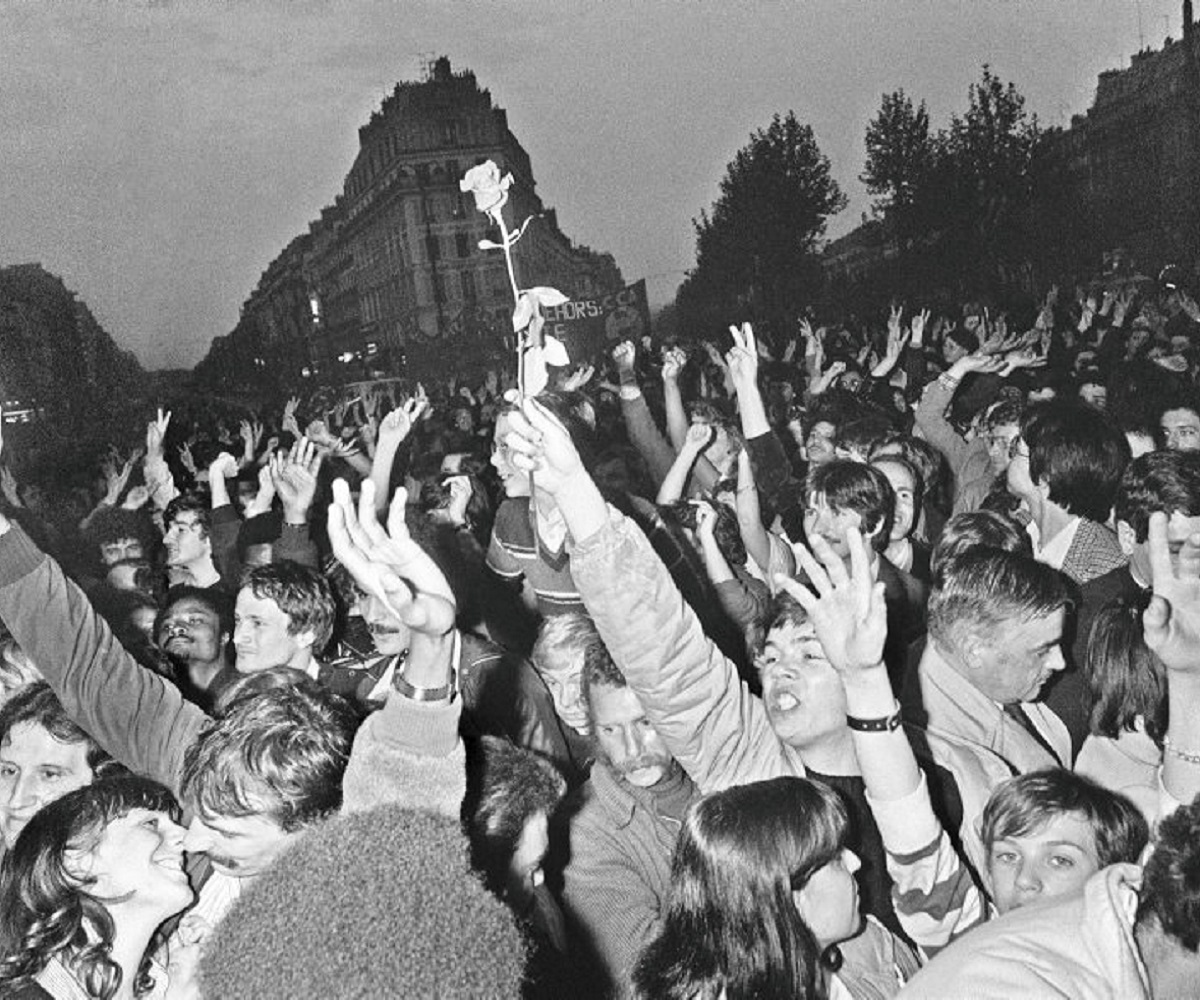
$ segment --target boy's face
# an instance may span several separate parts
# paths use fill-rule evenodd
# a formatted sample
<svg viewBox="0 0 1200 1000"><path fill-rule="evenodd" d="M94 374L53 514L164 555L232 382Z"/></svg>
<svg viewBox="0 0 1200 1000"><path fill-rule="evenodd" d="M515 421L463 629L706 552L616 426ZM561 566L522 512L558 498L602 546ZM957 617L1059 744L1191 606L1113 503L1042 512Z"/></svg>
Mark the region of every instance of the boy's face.
<svg viewBox="0 0 1200 1000"><path fill-rule="evenodd" d="M1064 897L1081 891L1086 880L1101 868L1091 825L1078 813L1068 813L1053 818L1043 826L1023 835L999 838L991 845L988 856L988 870L993 900L1000 914L1040 900Z"/></svg>

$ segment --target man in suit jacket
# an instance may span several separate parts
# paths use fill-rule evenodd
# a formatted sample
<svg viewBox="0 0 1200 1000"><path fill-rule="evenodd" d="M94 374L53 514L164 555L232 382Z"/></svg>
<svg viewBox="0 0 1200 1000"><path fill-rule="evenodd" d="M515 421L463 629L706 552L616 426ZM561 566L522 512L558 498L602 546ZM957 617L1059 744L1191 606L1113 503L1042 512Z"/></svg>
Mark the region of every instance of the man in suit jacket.
<svg viewBox="0 0 1200 1000"><path fill-rule="evenodd" d="M1024 417L1007 474L1009 489L1029 506L1033 526L1036 558L1064 572L1079 586L1122 565L1127 561L1114 532L1106 527L1122 473L1130 458L1129 446L1120 431L1106 420L1101 412L1078 400L1053 400L1030 409Z"/></svg>

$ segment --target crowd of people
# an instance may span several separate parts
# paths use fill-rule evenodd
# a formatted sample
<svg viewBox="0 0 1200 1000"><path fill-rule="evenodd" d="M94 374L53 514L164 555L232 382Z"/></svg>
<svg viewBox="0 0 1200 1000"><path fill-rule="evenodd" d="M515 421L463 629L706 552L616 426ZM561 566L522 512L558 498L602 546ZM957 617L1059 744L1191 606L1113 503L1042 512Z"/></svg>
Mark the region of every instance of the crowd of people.
<svg viewBox="0 0 1200 1000"><path fill-rule="evenodd" d="M1054 289L1028 315L980 300L941 310L895 308L863 328L805 320L770 338L736 325L724 342L623 342L590 365L561 369L538 397L518 397L510 372L490 372L482 384L372 385L244 410L212 399L161 410L99 460L88 484L29 475L7 441L0 486L0 996L17 998L606 997L686 1000L1197 996L1200 951L1200 307L1179 287L1095 287L1068 301Z"/></svg>

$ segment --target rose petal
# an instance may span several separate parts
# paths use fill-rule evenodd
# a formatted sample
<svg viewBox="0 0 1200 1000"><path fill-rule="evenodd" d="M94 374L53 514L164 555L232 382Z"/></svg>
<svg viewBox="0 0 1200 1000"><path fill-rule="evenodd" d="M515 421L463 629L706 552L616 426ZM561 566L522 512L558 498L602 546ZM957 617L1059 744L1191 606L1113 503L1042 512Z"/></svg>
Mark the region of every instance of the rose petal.
<svg viewBox="0 0 1200 1000"><path fill-rule="evenodd" d="M536 310L535 303L527 294L523 293L519 298L513 313L513 331L519 331L527 327Z"/></svg>
<svg viewBox="0 0 1200 1000"><path fill-rule="evenodd" d="M555 288L543 286L538 286L529 290L528 294L532 295L540 305L551 307L560 305L565 303L569 300L567 296Z"/></svg>
<svg viewBox="0 0 1200 1000"><path fill-rule="evenodd" d="M546 364L562 367L568 366L570 361L566 347L562 342L552 336L547 335L543 338L544 346L544 356Z"/></svg>

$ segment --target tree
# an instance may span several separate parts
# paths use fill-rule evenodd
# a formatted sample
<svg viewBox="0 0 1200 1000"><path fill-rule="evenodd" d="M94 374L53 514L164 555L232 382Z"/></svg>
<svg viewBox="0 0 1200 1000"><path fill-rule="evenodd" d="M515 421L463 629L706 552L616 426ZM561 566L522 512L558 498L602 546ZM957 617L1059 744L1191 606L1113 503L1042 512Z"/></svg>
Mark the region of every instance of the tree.
<svg viewBox="0 0 1200 1000"><path fill-rule="evenodd" d="M878 196L875 206L878 212L899 211L912 207L925 192L925 187L937 156L937 139L930 130L929 117L923 100L917 107L902 89L883 96L880 109L867 127L866 138L867 160L860 179L872 195Z"/></svg>
<svg viewBox="0 0 1200 1000"><path fill-rule="evenodd" d="M1033 248L1030 207L1035 198L1034 157L1041 136L1036 119L1026 112L1024 98L1012 83L1003 83L986 64L979 80L970 86L967 111L952 118L948 128L931 133L927 109L900 90L883 96L878 113L868 125L865 136L867 155L861 179L878 199L875 206L896 236L901 255L890 265L900 279L917 285L986 291L1006 282L1007 276L1027 268Z"/></svg>
<svg viewBox="0 0 1200 1000"><path fill-rule="evenodd" d="M1002 84L985 63L982 80L971 87L969 108L963 117L954 116L944 142L946 155L962 188L970 194L976 214L976 225L983 231L994 229L1006 211L1016 202L1027 200L1030 190L1030 166L1039 135L1037 119L1026 114L1024 98L1012 83Z"/></svg>
<svg viewBox="0 0 1200 1000"><path fill-rule="evenodd" d="M788 322L813 293L813 259L829 216L844 208L846 200L830 173L829 161L819 150L811 128L790 112L785 116L775 115L769 127L752 133L749 144L738 151L722 179L718 201L694 223L697 240L697 264L680 296L681 318L690 325L709 326L736 318L750 318L773 325Z"/></svg>

